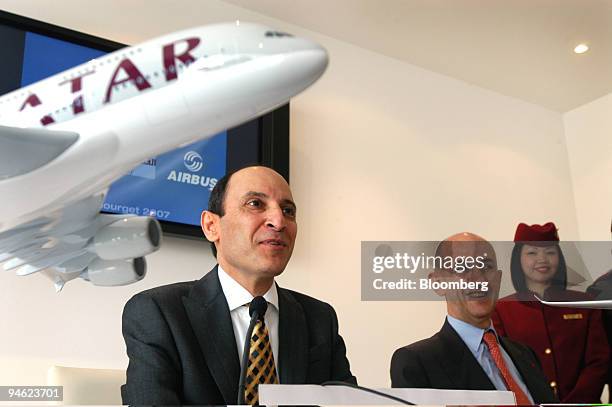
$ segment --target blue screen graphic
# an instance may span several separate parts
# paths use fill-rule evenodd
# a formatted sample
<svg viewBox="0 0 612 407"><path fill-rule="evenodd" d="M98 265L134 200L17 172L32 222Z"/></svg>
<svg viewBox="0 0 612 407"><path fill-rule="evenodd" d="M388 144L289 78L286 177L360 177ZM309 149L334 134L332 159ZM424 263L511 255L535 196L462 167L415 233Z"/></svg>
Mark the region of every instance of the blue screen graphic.
<svg viewBox="0 0 612 407"><path fill-rule="evenodd" d="M128 175L115 182L109 191L102 209L108 212L155 216L158 219L195 225L199 225L201 212L206 209L210 192L220 177L225 173L226 163L226 133L223 132L210 139L198 142L183 148L161 155L138 166Z"/></svg>
<svg viewBox="0 0 612 407"><path fill-rule="evenodd" d="M25 40L24 59L22 71L22 75L21 86L25 86L96 58L106 53L104 52L65 41L52 38L29 32L27 32Z"/></svg>
<svg viewBox="0 0 612 407"><path fill-rule="evenodd" d="M206 209L210 193L215 184L226 172L227 133L223 132L214 137L153 158L139 165L128 174L112 184L102 209L108 212L119 213L128 213L153 216L162 220L199 226L201 210ZM105 54L102 51L68 42L28 32L26 34L21 86L25 86Z"/></svg>

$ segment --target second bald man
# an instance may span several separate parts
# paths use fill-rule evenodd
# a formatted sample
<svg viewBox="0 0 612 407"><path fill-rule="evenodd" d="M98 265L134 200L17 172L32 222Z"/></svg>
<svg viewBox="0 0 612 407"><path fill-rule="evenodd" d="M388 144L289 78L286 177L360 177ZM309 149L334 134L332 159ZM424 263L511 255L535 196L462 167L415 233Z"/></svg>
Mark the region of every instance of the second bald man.
<svg viewBox="0 0 612 407"><path fill-rule="evenodd" d="M470 282L487 282L487 290L437 290L438 294L445 297L448 315L440 331L431 337L396 350L391 361L391 378L393 387L452 389L461 390L498 390L514 392L517 404L522 405L556 402L556 398L548 385L542 372L537 358L531 349L516 342L498 336L491 322L491 318L498 295L501 276L494 249L489 242L474 234L466 232L454 235L441 242L436 252L437 257L461 257L484 258L483 267L470 269L460 273L450 269L439 269L430 275L433 280L451 282L464 279Z"/></svg>

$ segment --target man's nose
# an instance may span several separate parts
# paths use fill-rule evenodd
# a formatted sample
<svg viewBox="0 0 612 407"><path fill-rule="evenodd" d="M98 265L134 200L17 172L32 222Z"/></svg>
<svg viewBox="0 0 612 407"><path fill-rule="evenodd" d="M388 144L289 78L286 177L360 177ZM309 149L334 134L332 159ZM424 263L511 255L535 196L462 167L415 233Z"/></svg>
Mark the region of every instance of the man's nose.
<svg viewBox="0 0 612 407"><path fill-rule="evenodd" d="M266 213L267 217L266 222L266 226L275 230L276 231L282 231L286 226L286 220L282 208L278 207L271 207Z"/></svg>

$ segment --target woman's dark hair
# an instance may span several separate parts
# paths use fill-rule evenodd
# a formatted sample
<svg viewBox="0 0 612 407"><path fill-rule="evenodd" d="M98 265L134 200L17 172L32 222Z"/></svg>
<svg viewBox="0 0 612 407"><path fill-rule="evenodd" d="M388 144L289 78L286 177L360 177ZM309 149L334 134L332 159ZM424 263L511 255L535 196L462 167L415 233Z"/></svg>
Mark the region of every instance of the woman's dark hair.
<svg viewBox="0 0 612 407"><path fill-rule="evenodd" d="M523 293L528 291L524 272L523 272L521 264L521 253L523 246L527 243L517 242L513 249L511 259L511 279L514 287L517 293ZM567 285L567 268L565 258L559 245L554 245L557 249L559 257L559 262L557 271L552 278L551 287L565 289Z"/></svg>

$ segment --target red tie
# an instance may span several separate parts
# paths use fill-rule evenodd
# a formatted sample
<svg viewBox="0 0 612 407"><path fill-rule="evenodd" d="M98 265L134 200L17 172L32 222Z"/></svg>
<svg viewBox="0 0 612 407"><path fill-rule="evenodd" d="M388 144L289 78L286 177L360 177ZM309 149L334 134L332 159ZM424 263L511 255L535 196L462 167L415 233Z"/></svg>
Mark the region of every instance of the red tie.
<svg viewBox="0 0 612 407"><path fill-rule="evenodd" d="M514 392L516 399L518 405L532 405L532 403L527 396L519 386L509 371L501 353L496 336L491 330L484 333L483 339L489 350L495 364L499 370L508 390Z"/></svg>

